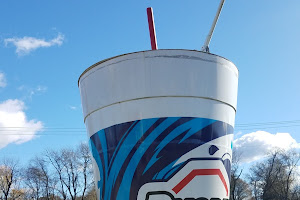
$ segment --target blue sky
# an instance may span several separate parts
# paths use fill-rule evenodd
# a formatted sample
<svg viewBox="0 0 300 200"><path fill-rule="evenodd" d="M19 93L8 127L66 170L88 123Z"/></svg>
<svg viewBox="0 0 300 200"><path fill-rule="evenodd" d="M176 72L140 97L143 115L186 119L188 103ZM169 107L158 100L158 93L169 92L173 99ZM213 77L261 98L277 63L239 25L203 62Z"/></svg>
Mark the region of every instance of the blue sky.
<svg viewBox="0 0 300 200"><path fill-rule="evenodd" d="M63 1L59 0L43 1L34 0L20 1L11 0L0 2L0 85L0 157L7 156L17 157L24 162L48 148L59 148L72 146L87 140L84 127L77 81L81 73L89 66L103 59L121 54L150 49L146 11L146 7L153 6L154 12L158 44L159 49L201 49L219 3L219 0L167 0L93 1ZM227 0L216 28L210 47L211 52L227 58L236 64L240 71L239 84L238 107L236 118L236 146L247 152L250 148L243 148L242 144L255 150L251 155L245 154L249 160L267 151L269 147L278 146L285 148L299 148L300 136L300 105L299 79L300 35L300 0L283 1L279 0ZM6 128L16 126L27 126L26 131ZM270 125L266 122L282 122ZM252 123L262 123L258 127ZM276 128L266 128L271 126Z"/></svg>

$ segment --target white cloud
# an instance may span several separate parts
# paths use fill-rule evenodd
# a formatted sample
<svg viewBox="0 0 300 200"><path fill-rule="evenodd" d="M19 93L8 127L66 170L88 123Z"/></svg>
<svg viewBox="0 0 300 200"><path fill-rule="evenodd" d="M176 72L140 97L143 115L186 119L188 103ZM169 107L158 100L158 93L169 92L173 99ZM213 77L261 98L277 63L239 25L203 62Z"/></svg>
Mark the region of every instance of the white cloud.
<svg viewBox="0 0 300 200"><path fill-rule="evenodd" d="M47 91L47 87L45 86L38 85L35 90L37 91L35 92L39 92L42 93Z"/></svg>
<svg viewBox="0 0 300 200"><path fill-rule="evenodd" d="M77 108L78 107L74 106L69 105L69 108L72 110L77 110Z"/></svg>
<svg viewBox="0 0 300 200"><path fill-rule="evenodd" d="M0 88L2 88L6 87L7 83L6 82L6 78L4 73L0 72Z"/></svg>
<svg viewBox="0 0 300 200"><path fill-rule="evenodd" d="M49 47L57 45L59 46L62 45L64 39L64 35L63 35L59 33L57 37L52 39L52 40L47 41L44 39L40 39L32 37L28 37L26 36L22 38L15 38L17 37L12 38L8 38L4 40L4 42L6 46L11 43L12 44L16 47L16 53L19 55L24 55L29 53L32 51L42 47Z"/></svg>
<svg viewBox="0 0 300 200"><path fill-rule="evenodd" d="M31 100L34 95L39 95L46 92L48 87L39 85L35 87L29 87L25 85L22 85L18 87L17 90L22 91L24 94L24 98L29 99Z"/></svg>
<svg viewBox="0 0 300 200"><path fill-rule="evenodd" d="M288 133L281 133L273 134L263 131L258 131L252 133L246 134L239 138L235 140L234 141L234 146L236 150L237 151L241 153L241 162L251 162L257 160L258 160L264 157L271 151L276 148L287 150L296 149L300 148L300 146L294 138Z"/></svg>
<svg viewBox="0 0 300 200"><path fill-rule="evenodd" d="M32 120L28 120L24 111L25 110L25 106L24 102L16 99L14 100L10 99L0 103L0 149L3 148L9 144L13 143L17 144L21 144L31 140L35 138L35 134L43 129L43 123L40 121Z"/></svg>

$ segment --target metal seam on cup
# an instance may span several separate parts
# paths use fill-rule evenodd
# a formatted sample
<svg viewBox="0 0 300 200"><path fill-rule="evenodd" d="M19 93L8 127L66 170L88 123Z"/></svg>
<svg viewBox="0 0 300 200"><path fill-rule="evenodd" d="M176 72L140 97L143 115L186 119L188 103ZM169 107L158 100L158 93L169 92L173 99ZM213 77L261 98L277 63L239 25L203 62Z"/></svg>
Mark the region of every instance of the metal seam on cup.
<svg viewBox="0 0 300 200"><path fill-rule="evenodd" d="M103 106L94 110L87 114L84 118L84 124L86 120L91 114L92 114L104 108L109 107L113 105L114 105L126 102L139 100L146 99L163 98L170 98L168 97L175 98L195 98L211 100L219 102L227 105L234 109L234 110L236 114L236 108L230 104L223 101L207 97L190 96L154 96L150 97L144 97L132 99L117 102L104 106Z"/></svg>

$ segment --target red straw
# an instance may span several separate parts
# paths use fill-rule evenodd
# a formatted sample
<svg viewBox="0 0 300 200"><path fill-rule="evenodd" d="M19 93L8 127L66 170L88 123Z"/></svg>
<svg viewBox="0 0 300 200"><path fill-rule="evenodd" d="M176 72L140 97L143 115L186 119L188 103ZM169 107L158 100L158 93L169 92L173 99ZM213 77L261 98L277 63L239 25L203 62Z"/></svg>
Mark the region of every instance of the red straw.
<svg viewBox="0 0 300 200"><path fill-rule="evenodd" d="M157 43L156 38L155 27L154 22L153 11L151 7L148 7L147 9L147 13L148 19L149 29L151 44L152 50L157 50Z"/></svg>

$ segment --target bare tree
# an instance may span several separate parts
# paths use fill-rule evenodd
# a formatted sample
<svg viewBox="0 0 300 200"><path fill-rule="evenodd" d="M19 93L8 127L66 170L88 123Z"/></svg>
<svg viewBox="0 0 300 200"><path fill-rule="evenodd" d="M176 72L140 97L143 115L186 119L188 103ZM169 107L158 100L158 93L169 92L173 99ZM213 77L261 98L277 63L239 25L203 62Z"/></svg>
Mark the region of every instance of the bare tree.
<svg viewBox="0 0 300 200"><path fill-rule="evenodd" d="M51 193L51 186L53 187L52 183L53 181L49 172L49 171L46 160L42 157L40 157L36 156L35 158L31 160L31 165L36 168L39 169L40 172L43 189L43 196L46 200L50 200L52 195L52 198L54 195L52 191Z"/></svg>
<svg viewBox="0 0 300 200"><path fill-rule="evenodd" d="M20 181L19 177L19 173L20 171L18 161L10 158L4 158L3 157L2 162L0 165L0 190L2 194L2 198L5 200L8 200L8 198L10 194L12 189L13 189L13 185L18 183L18 181Z"/></svg>
<svg viewBox="0 0 300 200"><path fill-rule="evenodd" d="M88 191L87 192L87 193L84 198L84 200L97 200L96 189L95 187L90 187Z"/></svg>
<svg viewBox="0 0 300 200"><path fill-rule="evenodd" d="M25 170L24 175L24 181L27 186L30 190L31 196L32 198L38 200L41 196L43 174L41 170L35 167L31 166L30 166Z"/></svg>
<svg viewBox="0 0 300 200"><path fill-rule="evenodd" d="M72 200L76 200L78 193L79 187L78 187L80 183L79 182L79 162L78 157L73 149L63 149L62 152L62 157L61 162L64 167L65 172L64 175L63 182L64 184L67 188L70 196Z"/></svg>
<svg viewBox="0 0 300 200"><path fill-rule="evenodd" d="M236 151L236 149L233 149L232 158L231 174L230 187L230 199L232 200L236 200L236 188L238 181L239 180L241 175L242 175L243 169L240 169L240 166L241 152Z"/></svg>
<svg viewBox="0 0 300 200"><path fill-rule="evenodd" d="M279 158L280 152L278 151L274 151L276 152L271 153L267 160L265 160L256 164L250 168L250 172L249 179L252 186L255 197L255 199L267 199L265 200L271 199L269 200L274 199L275 200L277 196L278 197L276 189L278 189L278 179L281 173L283 164L281 163Z"/></svg>
<svg viewBox="0 0 300 200"><path fill-rule="evenodd" d="M73 200L79 198L82 200L85 198L86 193L92 185L92 177L91 158L89 152L89 148L87 144L82 143L75 149L70 148L66 149L63 149L59 151L47 151L46 156L56 172L57 179L60 185L59 190L61 195L63 199L67 199L68 197Z"/></svg>
<svg viewBox="0 0 300 200"><path fill-rule="evenodd" d="M242 179L240 178L236 180L236 186L234 192L233 190L235 200L248 200L252 198L252 192L250 187L248 183Z"/></svg>
<svg viewBox="0 0 300 200"><path fill-rule="evenodd" d="M54 169L55 173L54 172L54 176L58 176L56 178L59 185L58 188L56 188L63 200L66 200L67 198L67 191L64 185L64 179L63 175L64 171L64 166L62 163L62 156L60 151L47 150L45 154L46 157L51 165Z"/></svg>
<svg viewBox="0 0 300 200"><path fill-rule="evenodd" d="M232 160L231 174L230 187L231 192L230 193L230 200L246 200L251 199L252 195L251 190L249 184L242 179L241 176L243 172L243 168L241 168L241 164L240 161L242 157L242 152L239 152L235 149L233 149Z"/></svg>
<svg viewBox="0 0 300 200"><path fill-rule="evenodd" d="M285 165L285 172L284 176L282 176L283 191L281 191L283 200L288 200L293 198L293 191L294 189L292 184L296 182L297 168L300 158L300 154L294 151L287 151L289 152L284 152L284 154L282 156L282 161Z"/></svg>
<svg viewBox="0 0 300 200"><path fill-rule="evenodd" d="M85 143L81 143L77 149L77 154L79 158L79 164L81 171L83 181L81 181L82 183L82 190L81 199L84 200L85 195L88 188L93 187L92 173L91 158L88 145Z"/></svg>
<svg viewBox="0 0 300 200"><path fill-rule="evenodd" d="M21 189L13 189L11 190L10 199L13 200L24 200L26 198L25 195L25 191Z"/></svg>
<svg viewBox="0 0 300 200"><path fill-rule="evenodd" d="M284 200L288 200L292 199L293 193L293 187L292 187L295 182L295 173L297 165L299 161L299 154L291 152L287 152L282 150L276 150L271 152L267 158L251 167L250 170L249 180L252 187L255 199L272 200L277 200L279 199Z"/></svg>
<svg viewBox="0 0 300 200"><path fill-rule="evenodd" d="M10 159L4 159L0 161L0 200L23 200L27 199L46 200L91 200L95 197L94 192L91 161L88 144L82 143L78 147L52 151L48 151L43 155L34 157L25 168L21 170L16 160Z"/></svg>
<svg viewBox="0 0 300 200"><path fill-rule="evenodd" d="M299 184L297 185L292 188L291 195L291 200L300 200L300 185Z"/></svg>

